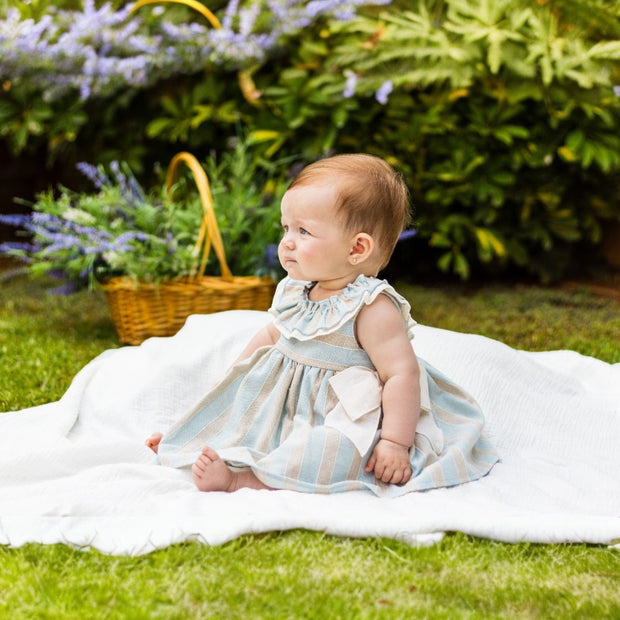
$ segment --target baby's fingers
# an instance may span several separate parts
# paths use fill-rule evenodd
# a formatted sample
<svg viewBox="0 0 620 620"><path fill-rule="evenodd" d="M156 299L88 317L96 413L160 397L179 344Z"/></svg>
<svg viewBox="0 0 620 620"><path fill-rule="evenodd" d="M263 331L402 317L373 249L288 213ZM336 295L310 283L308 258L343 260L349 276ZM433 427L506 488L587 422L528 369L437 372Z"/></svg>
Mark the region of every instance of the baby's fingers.
<svg viewBox="0 0 620 620"><path fill-rule="evenodd" d="M382 468L377 467L375 470L375 476L383 482L386 483L390 483L392 480L395 472L393 467L388 465Z"/></svg>
<svg viewBox="0 0 620 620"><path fill-rule="evenodd" d="M408 465L406 468L400 469L396 469L390 481L393 484L403 484L409 481L411 477L411 469Z"/></svg>
<svg viewBox="0 0 620 620"><path fill-rule="evenodd" d="M410 466L408 465L404 472L403 479L401 480L401 484L405 484L406 483L411 479L412 475L412 470Z"/></svg>
<svg viewBox="0 0 620 620"><path fill-rule="evenodd" d="M365 472L369 472L373 471L374 468L377 460L375 455L373 451L370 457L365 468Z"/></svg>
<svg viewBox="0 0 620 620"><path fill-rule="evenodd" d="M393 474L391 479L389 482L393 484L399 484L401 483L404 476L404 472L401 470L396 470Z"/></svg>
<svg viewBox="0 0 620 620"><path fill-rule="evenodd" d="M411 468L409 465L405 465L402 467L396 467L390 481L393 484L404 484L411 479Z"/></svg>

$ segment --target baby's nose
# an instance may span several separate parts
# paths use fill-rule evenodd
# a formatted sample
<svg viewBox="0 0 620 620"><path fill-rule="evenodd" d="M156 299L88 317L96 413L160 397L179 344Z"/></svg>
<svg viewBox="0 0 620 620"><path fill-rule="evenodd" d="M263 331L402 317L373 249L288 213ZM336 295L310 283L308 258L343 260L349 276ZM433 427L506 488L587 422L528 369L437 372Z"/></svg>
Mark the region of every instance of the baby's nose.
<svg viewBox="0 0 620 620"><path fill-rule="evenodd" d="M282 239L281 244L286 247L290 249L294 248L294 241L292 237L289 233L286 233Z"/></svg>

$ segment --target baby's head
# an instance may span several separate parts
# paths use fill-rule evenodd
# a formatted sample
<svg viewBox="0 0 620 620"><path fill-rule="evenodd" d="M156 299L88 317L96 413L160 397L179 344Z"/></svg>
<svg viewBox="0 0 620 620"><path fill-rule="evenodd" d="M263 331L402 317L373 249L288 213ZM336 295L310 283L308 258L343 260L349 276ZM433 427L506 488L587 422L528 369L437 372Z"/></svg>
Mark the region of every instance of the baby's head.
<svg viewBox="0 0 620 620"><path fill-rule="evenodd" d="M365 154L345 154L322 159L304 168L289 186L288 191L298 188L336 186L337 194L334 216L346 231L354 234L362 232L371 236L374 240L377 266L379 271L387 265L400 235L410 222L409 194L402 176L381 158Z"/></svg>

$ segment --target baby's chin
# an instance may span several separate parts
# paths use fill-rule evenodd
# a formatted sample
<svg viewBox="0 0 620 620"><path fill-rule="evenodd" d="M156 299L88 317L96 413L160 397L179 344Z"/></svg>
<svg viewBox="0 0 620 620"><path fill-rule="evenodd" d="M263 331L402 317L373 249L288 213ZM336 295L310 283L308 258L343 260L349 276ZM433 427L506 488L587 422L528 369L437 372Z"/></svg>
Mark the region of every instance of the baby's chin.
<svg viewBox="0 0 620 620"><path fill-rule="evenodd" d="M291 260L289 261L285 261L282 265L287 274L291 279L298 280L308 280L303 275L296 262Z"/></svg>

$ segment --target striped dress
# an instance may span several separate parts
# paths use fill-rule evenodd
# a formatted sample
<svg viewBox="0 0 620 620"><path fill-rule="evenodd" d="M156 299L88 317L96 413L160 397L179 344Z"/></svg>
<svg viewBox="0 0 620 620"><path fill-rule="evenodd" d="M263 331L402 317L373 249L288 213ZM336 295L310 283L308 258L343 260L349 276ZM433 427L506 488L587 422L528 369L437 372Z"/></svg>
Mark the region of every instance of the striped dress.
<svg viewBox="0 0 620 620"><path fill-rule="evenodd" d="M414 322L410 316L410 305L386 281L361 275L338 295L319 301L309 300L310 283L284 279L278 286L270 312L281 335L275 346L260 348L249 358L233 366L224 377L194 408L166 433L159 447L161 464L177 467L192 465L205 445L210 445L231 468L250 468L262 482L272 488L321 493L368 489L380 496L398 496L408 492L455 485L474 480L487 474L497 459L496 451L482 433L484 421L482 413L473 399L441 373L420 359L421 413L410 458L413 475L405 485L384 484L363 469L380 435L382 387L372 363L355 338L355 320L361 309L382 294L390 298L400 311L412 339Z"/></svg>

